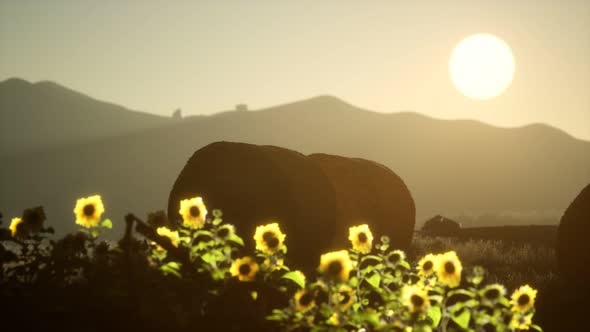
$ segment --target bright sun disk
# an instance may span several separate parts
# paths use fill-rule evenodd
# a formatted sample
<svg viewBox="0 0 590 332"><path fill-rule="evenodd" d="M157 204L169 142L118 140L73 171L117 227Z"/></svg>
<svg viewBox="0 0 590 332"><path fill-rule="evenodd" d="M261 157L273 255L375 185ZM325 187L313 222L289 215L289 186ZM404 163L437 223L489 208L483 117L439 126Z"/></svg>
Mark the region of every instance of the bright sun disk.
<svg viewBox="0 0 590 332"><path fill-rule="evenodd" d="M486 34L477 34L466 38L459 43L452 52L450 60L449 67L451 78L454 84L465 96L476 99L489 99L497 96L503 93L509 86L512 82L515 70L515 62L510 47L502 40L494 35Z"/></svg>

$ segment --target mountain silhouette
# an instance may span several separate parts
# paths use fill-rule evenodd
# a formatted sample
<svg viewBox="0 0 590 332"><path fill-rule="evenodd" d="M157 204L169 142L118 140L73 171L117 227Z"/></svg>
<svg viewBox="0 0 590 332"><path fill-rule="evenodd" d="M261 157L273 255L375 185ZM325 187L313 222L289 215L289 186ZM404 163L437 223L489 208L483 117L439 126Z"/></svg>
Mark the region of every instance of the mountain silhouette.
<svg viewBox="0 0 590 332"><path fill-rule="evenodd" d="M53 82L46 81L31 83L21 79L13 78L0 83L0 155L4 155L101 138L116 136L161 125L171 120L168 118L151 114L132 111L120 106L96 100Z"/></svg>
<svg viewBox="0 0 590 332"><path fill-rule="evenodd" d="M497 213L511 211L522 213L554 213L556 225L560 215L583 186L590 181L590 142L577 139L553 127L537 124L516 128L500 128L470 120L441 120L410 112L392 113L379 113L361 109L328 95L255 111L229 111L207 116L186 117L176 121L129 111L111 104L112 124L118 130L116 134L96 131L102 136L71 138L66 144L52 143L52 147L37 146L34 152L28 151L0 156L0 209L7 218L20 214L23 208L44 204L48 219L58 230L68 231L75 228L72 210L76 199L96 193L103 195L108 217L112 218L118 231L123 229L122 218L127 211L144 216L148 211L165 210L169 193L176 178L188 159L197 149L216 141L231 141L265 145L275 145L305 153L326 153L373 160L389 167L405 181L416 202L418 228L427 217L438 214L455 216L466 213ZM84 108L64 110L64 118L56 118L47 123L39 121L44 133L53 133L52 124L63 122L70 123L70 114L86 112ZM0 95L1 114L13 114L5 109L7 95ZM129 128L122 125L136 120L142 124L132 123ZM64 92L57 89L53 93L63 97ZM87 97L88 104L98 102Z"/></svg>

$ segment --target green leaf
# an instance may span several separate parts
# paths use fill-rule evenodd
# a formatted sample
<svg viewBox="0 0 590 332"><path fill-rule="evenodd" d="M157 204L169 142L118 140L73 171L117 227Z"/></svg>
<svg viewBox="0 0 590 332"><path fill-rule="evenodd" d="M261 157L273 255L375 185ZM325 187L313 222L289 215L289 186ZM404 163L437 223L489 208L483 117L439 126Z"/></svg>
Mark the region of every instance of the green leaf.
<svg viewBox="0 0 590 332"><path fill-rule="evenodd" d="M379 322L379 317L377 314L363 313L360 316L360 318L364 321L368 323L372 326L378 326Z"/></svg>
<svg viewBox="0 0 590 332"><path fill-rule="evenodd" d="M169 262L165 265L176 270L179 270L180 268L180 263L172 261L170 262Z"/></svg>
<svg viewBox="0 0 590 332"><path fill-rule="evenodd" d="M349 284L352 288L356 288L358 284L358 280L357 277L354 276L349 279Z"/></svg>
<svg viewBox="0 0 590 332"><path fill-rule="evenodd" d="M459 294L463 295L473 298L477 295L475 293L467 290L462 289L458 289L449 292L447 297L450 297L454 295Z"/></svg>
<svg viewBox="0 0 590 332"><path fill-rule="evenodd" d="M181 278L181 277L180 273L176 270L166 265L163 266L159 268L163 273L165 275L171 274L179 278Z"/></svg>
<svg viewBox="0 0 590 332"><path fill-rule="evenodd" d="M366 255L361 258L361 262L365 262L367 260L374 260L380 262L384 259L383 258L375 255Z"/></svg>
<svg viewBox="0 0 590 332"><path fill-rule="evenodd" d="M210 264L215 262L216 261L216 257L212 253L208 252L199 257L204 261Z"/></svg>
<svg viewBox="0 0 590 332"><path fill-rule="evenodd" d="M205 230L200 230L196 232L195 232L193 236L193 238L196 238L200 236L213 237L213 236L212 232Z"/></svg>
<svg viewBox="0 0 590 332"><path fill-rule="evenodd" d="M530 325L529 326L529 327L537 331L541 332L543 331L541 327L537 325L533 324L532 324Z"/></svg>
<svg viewBox="0 0 590 332"><path fill-rule="evenodd" d="M464 310L462 313L457 316L453 316L451 317L454 322L462 328L465 329L467 329L471 317L471 313L467 310Z"/></svg>
<svg viewBox="0 0 590 332"><path fill-rule="evenodd" d="M92 229L91 232L91 236L94 238L98 237L100 235L100 231L97 229Z"/></svg>
<svg viewBox="0 0 590 332"><path fill-rule="evenodd" d="M235 234L231 234L226 240L232 242L241 246L244 246L244 242L242 238L239 236Z"/></svg>
<svg viewBox="0 0 590 332"><path fill-rule="evenodd" d="M376 273L375 272L372 276L366 279L365 280L372 286L377 289L379 288L379 286L381 279L380 275Z"/></svg>
<svg viewBox="0 0 590 332"><path fill-rule="evenodd" d="M302 288L305 288L305 279L303 274L299 271L292 271L283 275L281 278L288 279L293 281L299 286Z"/></svg>
<svg viewBox="0 0 590 332"><path fill-rule="evenodd" d="M108 229L112 229L112 221L109 219L104 219L106 220L102 221L101 226L104 227Z"/></svg>
<svg viewBox="0 0 590 332"><path fill-rule="evenodd" d="M254 291L253 290L250 294L253 300L257 300L258 296L258 292Z"/></svg>
<svg viewBox="0 0 590 332"><path fill-rule="evenodd" d="M164 274L165 275L171 274L179 278L181 277L181 275L179 271L180 269L180 264L176 262L168 262L168 263L160 267L160 269Z"/></svg>
<svg viewBox="0 0 590 332"><path fill-rule="evenodd" d="M398 265L405 268L407 270L411 270L411 266L410 265L407 261L403 260L399 262Z"/></svg>
<svg viewBox="0 0 590 332"><path fill-rule="evenodd" d="M505 307L509 307L511 306L510 302L507 298L503 297L501 297L498 301L499 303Z"/></svg>
<svg viewBox="0 0 590 332"><path fill-rule="evenodd" d="M212 224L216 226L222 223L222 219L220 218L215 218L214 220L213 218Z"/></svg>
<svg viewBox="0 0 590 332"><path fill-rule="evenodd" d="M432 306L434 307L430 307L427 312L427 316L433 321L433 326L436 327L439 325L442 315L440 307L436 306Z"/></svg>

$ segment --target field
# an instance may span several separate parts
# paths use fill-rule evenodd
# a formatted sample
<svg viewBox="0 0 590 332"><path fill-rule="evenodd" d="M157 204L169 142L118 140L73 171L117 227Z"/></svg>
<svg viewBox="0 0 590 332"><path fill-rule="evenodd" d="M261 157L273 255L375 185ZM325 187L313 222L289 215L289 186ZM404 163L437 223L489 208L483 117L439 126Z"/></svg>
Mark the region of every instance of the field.
<svg viewBox="0 0 590 332"><path fill-rule="evenodd" d="M574 289L565 281L560 278L554 248L557 226L505 226L501 227L463 228L457 237L432 237L421 235L417 232L408 253L411 260L428 252L443 252L447 250L455 250L465 265L472 267L478 265L485 267L486 273L484 283L499 283L505 285L509 292L521 285L528 284L539 291L535 321L542 326L544 331L583 331L585 312L588 306L587 299L590 295L587 289Z"/></svg>
<svg viewBox="0 0 590 332"><path fill-rule="evenodd" d="M76 329L86 321L102 317L103 321L94 323L92 329L113 327L112 321L126 328L147 326L179 330L190 330L195 326L226 329L258 329L273 330L278 327L264 319L271 309L288 306L289 296L285 294L297 290L280 276L282 270L271 268L261 272L265 278L254 283L243 283L228 277L236 260L231 253L241 245L237 237L221 239L217 234L225 227L220 218L206 222L206 230L186 231L193 240L187 243L192 250L189 257L171 243L159 242L170 254L156 248L151 240L159 241L152 228L137 219L129 218L127 222L131 231L134 220L136 237L128 233L116 244L99 240L99 234L110 229L110 221L105 221L91 230L70 235L56 241L48 240L52 236L43 232L25 240L11 239L6 228L2 239L3 257L15 263L4 264L4 272L11 270L0 279L0 291L5 299L2 312L21 319L32 313L39 317L38 326L62 326L60 322L66 318L69 322L64 329ZM464 268L463 277L476 274L474 267L481 265L485 270L482 286L497 283L504 285L508 295L526 283L538 291L534 321L546 331L576 330L580 319L584 294L572 293L559 276L553 244L557 227L547 226L507 226L463 229L456 237L433 237L416 232L412 243L406 252L408 266L415 267L419 259L430 253L456 252ZM355 278L358 282L357 297L369 300L385 283L388 275L412 275L409 271L388 262L392 251L382 246L385 242L376 239L372 255L383 263L370 266L360 264ZM262 270L267 261L282 262L285 252L268 254L256 252ZM353 315L351 311L345 319L351 324L345 330L368 323L366 314ZM22 258L20 263L8 252L26 243L30 243L16 250ZM289 324L301 324L302 315L294 315ZM189 268L182 261L188 259L202 270ZM287 309L274 317L285 323ZM361 259L360 253L352 249L350 257ZM203 235L213 236L214 241L201 239ZM441 296L450 296L447 291L441 290ZM401 296L394 291L389 296ZM385 300L386 293L377 296ZM379 269L380 278L374 279Z"/></svg>
<svg viewBox="0 0 590 332"><path fill-rule="evenodd" d="M541 243L536 244L514 242L510 240L495 240L481 239L487 235L480 235L479 239L459 237L457 238L429 237L416 234L411 247L408 251L408 255L412 261L430 252L439 253L454 249L465 265L470 267L477 266L485 267L487 273L485 278L486 282L504 284L510 291L523 284L529 284L535 288L542 288L557 280L557 266L554 249ZM506 227L500 227L496 229L489 227L485 231L491 230L494 239L500 237L503 233L510 239L514 237ZM477 233L475 228L468 233L472 236Z"/></svg>

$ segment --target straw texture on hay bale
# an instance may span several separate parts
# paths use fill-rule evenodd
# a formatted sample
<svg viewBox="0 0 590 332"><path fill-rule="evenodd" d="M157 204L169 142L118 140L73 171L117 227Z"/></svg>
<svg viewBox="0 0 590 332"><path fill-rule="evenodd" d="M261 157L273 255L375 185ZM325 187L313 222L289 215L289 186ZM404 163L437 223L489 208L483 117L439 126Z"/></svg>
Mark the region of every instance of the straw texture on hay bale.
<svg viewBox="0 0 590 332"><path fill-rule="evenodd" d="M387 167L372 161L356 158L350 158L325 154L313 154L308 157L319 165L332 183L336 195L339 213L339 221L335 240L341 243L347 240L347 232L349 226L366 223L370 226L374 235L378 236L385 235L390 236L392 248L406 249L411 242L415 223L415 207L413 199L408 189L400 177Z"/></svg>
<svg viewBox="0 0 590 332"><path fill-rule="evenodd" d="M221 209L224 215L223 220L235 225L238 232L244 239L250 252L254 244L253 236L256 226L276 221L287 236L286 241L288 248L287 259L299 267L314 271L319 261L320 254L330 249L330 239L337 220L336 201L332 187L320 168L304 155L291 150L269 146L260 146L241 143L217 142L206 146L195 152L179 175L170 194L168 212L171 220L179 220L178 206L181 199L197 196L202 196L209 211L216 208Z"/></svg>

